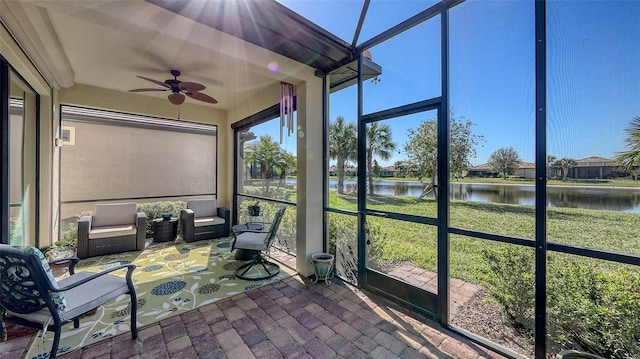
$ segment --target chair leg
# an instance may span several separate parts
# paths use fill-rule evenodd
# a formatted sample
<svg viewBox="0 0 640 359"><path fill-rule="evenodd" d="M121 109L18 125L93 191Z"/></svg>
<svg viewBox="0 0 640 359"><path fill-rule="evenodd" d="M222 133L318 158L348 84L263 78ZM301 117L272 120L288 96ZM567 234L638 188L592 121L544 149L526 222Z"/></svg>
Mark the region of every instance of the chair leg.
<svg viewBox="0 0 640 359"><path fill-rule="evenodd" d="M130 291L131 303L131 333L132 339L136 339L138 335L137 324L137 299L136 295L134 291Z"/></svg>
<svg viewBox="0 0 640 359"><path fill-rule="evenodd" d="M138 335L137 326L137 297L134 286L131 276L132 278L133 270L127 272L127 284L129 291L130 298L131 304L131 325L130 323L131 331L131 335L132 339L136 339Z"/></svg>
<svg viewBox="0 0 640 359"><path fill-rule="evenodd" d="M60 339L61 335L61 329L62 329L61 325L56 325L55 330L53 343L52 348L50 354L50 359L55 359L56 357Z"/></svg>
<svg viewBox="0 0 640 359"><path fill-rule="evenodd" d="M276 276L281 271L278 265L263 258L262 254L258 254L254 259L249 262L242 265L236 269L236 277L246 280L252 280L254 281L266 279ZM266 276L256 277L248 277L244 275L252 268L258 264L262 265L268 274ZM276 270L271 272L265 264L270 264L274 266Z"/></svg>

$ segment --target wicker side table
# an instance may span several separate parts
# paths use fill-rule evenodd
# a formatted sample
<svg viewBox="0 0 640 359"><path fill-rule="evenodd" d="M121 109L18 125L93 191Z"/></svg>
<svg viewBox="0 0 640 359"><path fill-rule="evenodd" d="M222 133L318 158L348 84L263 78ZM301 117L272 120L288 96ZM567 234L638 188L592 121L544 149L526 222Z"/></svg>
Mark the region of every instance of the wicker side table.
<svg viewBox="0 0 640 359"><path fill-rule="evenodd" d="M153 238L154 242L164 242L173 241L177 238L178 218L173 216L170 220L165 220L162 218L158 218L153 220Z"/></svg>

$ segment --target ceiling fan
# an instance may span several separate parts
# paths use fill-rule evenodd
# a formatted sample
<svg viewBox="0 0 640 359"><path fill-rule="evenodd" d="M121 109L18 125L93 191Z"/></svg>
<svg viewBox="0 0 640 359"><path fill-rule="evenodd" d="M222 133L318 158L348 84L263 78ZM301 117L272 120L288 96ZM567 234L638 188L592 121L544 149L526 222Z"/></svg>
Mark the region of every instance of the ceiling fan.
<svg viewBox="0 0 640 359"><path fill-rule="evenodd" d="M165 80L164 82L141 76L136 76L138 77L163 87L165 88L142 88L129 90L129 92L165 91L172 91L168 96L170 102L175 105L179 105L183 103L185 99L185 95L193 99L214 104L218 104L217 100L210 96L200 92L206 88L205 86L199 83L191 82L186 82L178 80L177 77L180 76L180 71L176 70L170 70L171 74L175 78Z"/></svg>

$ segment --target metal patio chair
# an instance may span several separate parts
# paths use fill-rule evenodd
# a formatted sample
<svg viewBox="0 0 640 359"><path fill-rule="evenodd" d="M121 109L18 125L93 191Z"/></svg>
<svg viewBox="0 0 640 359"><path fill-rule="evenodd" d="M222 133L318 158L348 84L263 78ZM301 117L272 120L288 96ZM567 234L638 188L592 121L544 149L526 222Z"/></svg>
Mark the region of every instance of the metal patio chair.
<svg viewBox="0 0 640 359"><path fill-rule="evenodd" d="M57 282L52 274L48 263L39 249L28 246L16 247L2 244L0 248L0 316L3 332L5 329L4 321L54 332L54 339L49 358L54 359L58 350L62 327L65 323L73 321L75 329L79 327L79 318L84 314L124 294L129 294L131 302L131 339L137 339L137 302L135 289L131 277L136 266L132 264L118 266L99 273L80 272L75 274L75 265L79 262L78 258L63 259L49 262L53 264L70 263L69 270L70 276ZM123 269L127 270L126 279L108 273Z"/></svg>

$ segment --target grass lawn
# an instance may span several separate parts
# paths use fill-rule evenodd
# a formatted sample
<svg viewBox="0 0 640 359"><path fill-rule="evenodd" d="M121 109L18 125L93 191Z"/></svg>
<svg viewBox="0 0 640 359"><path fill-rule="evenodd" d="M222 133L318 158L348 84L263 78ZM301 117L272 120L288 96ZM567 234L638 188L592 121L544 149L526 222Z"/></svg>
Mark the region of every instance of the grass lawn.
<svg viewBox="0 0 640 359"><path fill-rule="evenodd" d="M565 208L548 208L548 241L640 255L640 228L637 224L638 214L620 212L584 210ZM375 217L368 217L373 230L370 237L374 251L379 258L389 261L410 261L415 265L435 272L437 253L435 226ZM534 206L507 205L460 201L451 201L450 212L450 226L458 228L511 236L534 240L535 226ZM482 265L481 251L487 248L507 245L474 238L451 235L450 247L451 274L455 277L467 280L476 281L478 273L478 266ZM391 196L376 196L367 203L370 209L432 217L436 215L436 202L432 199L426 199L416 203L415 197ZM356 211L356 196L330 194L330 207Z"/></svg>

